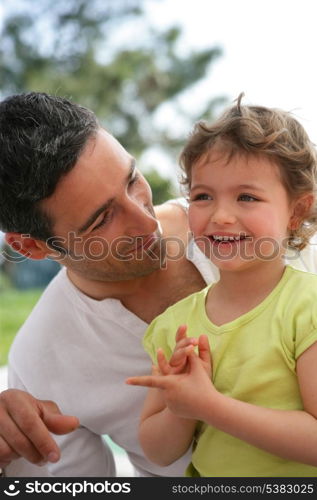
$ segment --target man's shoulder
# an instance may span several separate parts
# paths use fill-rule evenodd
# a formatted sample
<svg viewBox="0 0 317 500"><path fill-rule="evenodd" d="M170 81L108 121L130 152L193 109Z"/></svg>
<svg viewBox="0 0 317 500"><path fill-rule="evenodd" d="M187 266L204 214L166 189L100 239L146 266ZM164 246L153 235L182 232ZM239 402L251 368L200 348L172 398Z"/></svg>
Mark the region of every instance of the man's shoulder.
<svg viewBox="0 0 317 500"><path fill-rule="evenodd" d="M164 236L173 236L186 237L189 230L188 224L188 220L186 206L186 202L182 199L176 199L174 200L170 200L160 205L154 207L155 213L162 226Z"/></svg>

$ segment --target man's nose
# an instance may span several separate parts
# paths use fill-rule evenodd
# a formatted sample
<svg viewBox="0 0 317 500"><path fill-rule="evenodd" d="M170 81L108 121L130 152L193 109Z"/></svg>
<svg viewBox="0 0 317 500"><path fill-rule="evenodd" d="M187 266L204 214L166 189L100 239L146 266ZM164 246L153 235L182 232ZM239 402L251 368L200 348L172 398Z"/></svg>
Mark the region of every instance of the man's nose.
<svg viewBox="0 0 317 500"><path fill-rule="evenodd" d="M155 217L149 212L149 208L145 205L143 201L132 199L130 199L127 204L124 216L126 218L125 222L127 235L133 237L150 234L156 231L158 227L158 223Z"/></svg>

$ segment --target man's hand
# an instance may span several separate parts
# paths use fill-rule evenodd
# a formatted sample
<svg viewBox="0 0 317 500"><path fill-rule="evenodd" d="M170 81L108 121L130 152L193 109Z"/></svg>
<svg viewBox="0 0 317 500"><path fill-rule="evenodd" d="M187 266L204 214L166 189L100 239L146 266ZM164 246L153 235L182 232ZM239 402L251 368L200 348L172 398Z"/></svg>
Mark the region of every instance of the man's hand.
<svg viewBox="0 0 317 500"><path fill-rule="evenodd" d="M13 460L22 456L33 464L42 465L47 462L57 462L60 457L60 452L58 447L53 438L51 437L50 432L62 435L73 431L78 427L79 423L77 417L62 415L57 405L51 401L37 400L26 392L14 389L10 389L0 393L0 468L6 467Z"/></svg>

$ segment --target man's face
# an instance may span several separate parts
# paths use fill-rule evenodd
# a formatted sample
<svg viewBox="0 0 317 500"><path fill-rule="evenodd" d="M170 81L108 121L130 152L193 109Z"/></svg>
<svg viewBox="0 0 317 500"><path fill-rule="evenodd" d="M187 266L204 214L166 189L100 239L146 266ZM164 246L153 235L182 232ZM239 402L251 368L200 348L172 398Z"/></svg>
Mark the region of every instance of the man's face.
<svg viewBox="0 0 317 500"><path fill-rule="evenodd" d="M67 250L67 255L61 257L61 263L74 272L86 278L101 281L120 281L148 275L160 267L164 252L157 220L154 214L150 187L144 178L135 167L135 161L115 139L103 129L99 129L95 138L90 140L73 169L60 180L53 195L41 203L42 210L49 215L53 223L53 233L57 244Z"/></svg>

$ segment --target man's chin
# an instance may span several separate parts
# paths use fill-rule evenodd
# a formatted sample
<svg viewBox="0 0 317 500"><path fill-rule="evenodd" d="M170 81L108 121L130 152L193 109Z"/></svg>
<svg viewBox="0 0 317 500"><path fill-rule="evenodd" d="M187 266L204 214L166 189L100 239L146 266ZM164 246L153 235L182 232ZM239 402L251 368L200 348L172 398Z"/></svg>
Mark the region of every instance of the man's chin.
<svg viewBox="0 0 317 500"><path fill-rule="evenodd" d="M161 268L161 262L156 262L149 266L143 266L132 268L123 272L118 271L118 272L107 273L102 276L99 276L99 280L104 281L110 282L114 282L129 281L148 276L157 271Z"/></svg>
<svg viewBox="0 0 317 500"><path fill-rule="evenodd" d="M129 266L122 273L118 270L117 276L119 281L136 279L148 276L154 272L166 267L166 252L160 246L160 251L156 254L151 257L141 261L137 261L131 262L130 260Z"/></svg>

